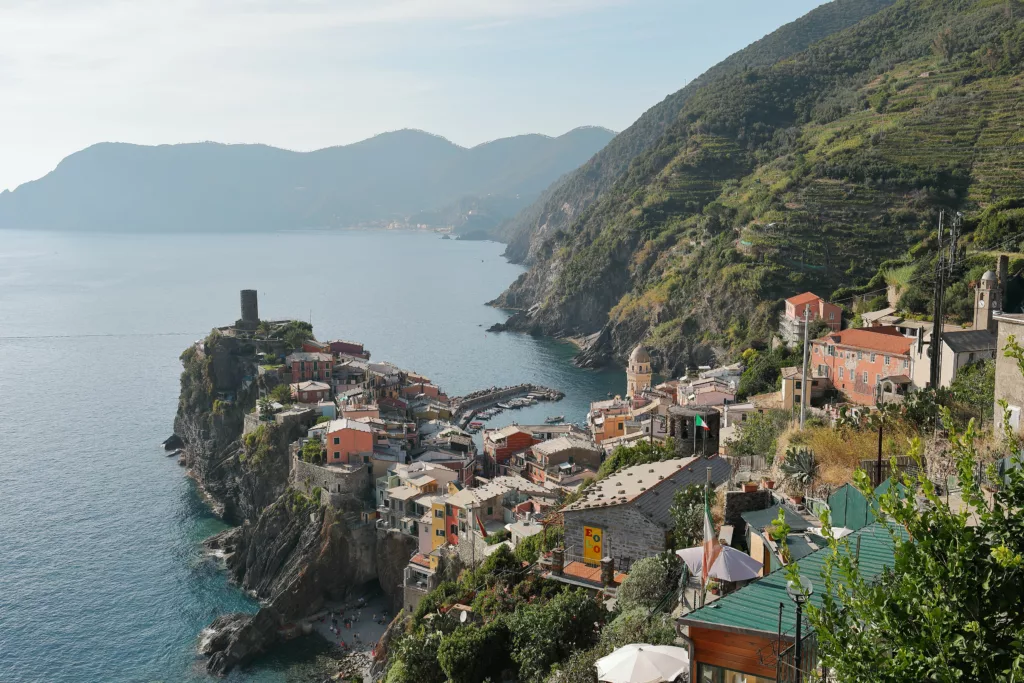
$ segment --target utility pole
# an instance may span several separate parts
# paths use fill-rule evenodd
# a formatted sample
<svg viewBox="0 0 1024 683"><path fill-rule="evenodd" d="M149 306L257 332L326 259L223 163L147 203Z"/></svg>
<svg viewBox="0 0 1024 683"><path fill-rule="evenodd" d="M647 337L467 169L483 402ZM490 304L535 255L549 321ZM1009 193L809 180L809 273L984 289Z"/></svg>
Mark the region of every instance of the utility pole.
<svg viewBox="0 0 1024 683"><path fill-rule="evenodd" d="M809 304L806 304L804 312L804 336L803 359L800 401L800 426L801 430L804 428L805 420L807 397L808 393L807 384L809 349L808 339L809 335Z"/></svg>
<svg viewBox="0 0 1024 683"><path fill-rule="evenodd" d="M930 383L934 390L939 388L940 380L941 341L944 282L945 273L943 248L942 244L943 232L944 211L940 211L938 238L938 260L936 266L936 275L934 296L933 331L929 346L931 356L930 361Z"/></svg>

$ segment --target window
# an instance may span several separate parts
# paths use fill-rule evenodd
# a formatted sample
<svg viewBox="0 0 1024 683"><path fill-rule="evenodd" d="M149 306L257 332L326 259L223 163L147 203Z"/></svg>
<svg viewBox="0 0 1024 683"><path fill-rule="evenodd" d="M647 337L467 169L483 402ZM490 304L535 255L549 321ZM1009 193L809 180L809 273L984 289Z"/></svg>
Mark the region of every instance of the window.
<svg viewBox="0 0 1024 683"><path fill-rule="evenodd" d="M881 379L881 375L880 374L876 374L875 377L875 382L876 384L880 383Z"/></svg>
<svg viewBox="0 0 1024 683"><path fill-rule="evenodd" d="M863 384L867 384L869 380L869 375L868 371L864 371L863 374Z"/></svg>
<svg viewBox="0 0 1024 683"><path fill-rule="evenodd" d="M871 363L875 363L877 357L875 353L871 353L870 356L870 361Z"/></svg>
<svg viewBox="0 0 1024 683"><path fill-rule="evenodd" d="M333 438L333 441L334 445L340 445L340 437L337 437L337 436Z"/></svg>
<svg viewBox="0 0 1024 683"><path fill-rule="evenodd" d="M802 384L801 380L796 380L795 383L795 389L799 389L798 390L802 388Z"/></svg>
<svg viewBox="0 0 1024 683"><path fill-rule="evenodd" d="M445 535L443 529L439 529L435 530L435 536L442 537Z"/></svg>
<svg viewBox="0 0 1024 683"><path fill-rule="evenodd" d="M902 365L903 369L908 369L909 367L909 361L908 359L904 359Z"/></svg>
<svg viewBox="0 0 1024 683"><path fill-rule="evenodd" d="M857 360L862 360L863 358L863 352L858 351L857 354Z"/></svg>
<svg viewBox="0 0 1024 683"><path fill-rule="evenodd" d="M835 319L835 315L834 312L830 312L829 315L829 320L832 321Z"/></svg>
<svg viewBox="0 0 1024 683"><path fill-rule="evenodd" d="M844 379L844 370L846 370L842 367L840 367L839 370L839 379Z"/></svg>
<svg viewBox="0 0 1024 683"><path fill-rule="evenodd" d="M436 509L435 511L434 509L434 517L437 518L443 518L444 516L444 511L440 509Z"/></svg>
<svg viewBox="0 0 1024 683"><path fill-rule="evenodd" d="M446 515L451 516L453 515L453 509L451 504L447 504L446 503L445 508Z"/></svg>
<svg viewBox="0 0 1024 683"><path fill-rule="evenodd" d="M492 506L488 506L487 511L487 515L492 515L493 513L493 508Z"/></svg>
<svg viewBox="0 0 1024 683"><path fill-rule="evenodd" d="M884 358L884 363L886 366L890 365L891 357L887 355Z"/></svg>
<svg viewBox="0 0 1024 683"><path fill-rule="evenodd" d="M451 526L450 524L450 531L451 535L457 535L458 533L458 528L456 524L452 524Z"/></svg>
<svg viewBox="0 0 1024 683"><path fill-rule="evenodd" d="M459 525L460 532L464 534L466 531L466 523L462 521Z"/></svg>

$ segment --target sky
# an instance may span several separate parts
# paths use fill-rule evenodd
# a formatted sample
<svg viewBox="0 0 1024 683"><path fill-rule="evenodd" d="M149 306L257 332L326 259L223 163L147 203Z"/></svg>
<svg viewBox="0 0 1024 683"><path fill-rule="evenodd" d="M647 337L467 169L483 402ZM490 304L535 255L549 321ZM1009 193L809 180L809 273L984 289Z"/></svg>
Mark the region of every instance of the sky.
<svg viewBox="0 0 1024 683"><path fill-rule="evenodd" d="M0 191L47 174L65 156L100 141L161 144L210 140L228 143L263 143L299 151L352 143L389 130L418 127L466 146L525 132L558 135L581 125L600 125L620 132L643 112L725 57L822 3L817 0L4 0L0 5Z"/></svg>

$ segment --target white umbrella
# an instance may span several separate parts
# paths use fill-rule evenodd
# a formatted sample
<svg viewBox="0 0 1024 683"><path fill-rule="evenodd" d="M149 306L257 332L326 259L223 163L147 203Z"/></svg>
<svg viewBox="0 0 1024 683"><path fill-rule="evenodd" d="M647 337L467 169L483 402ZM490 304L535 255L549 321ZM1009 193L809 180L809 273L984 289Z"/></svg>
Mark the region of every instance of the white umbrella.
<svg viewBox="0 0 1024 683"><path fill-rule="evenodd" d="M750 580L757 577L762 568L763 564L744 553L729 546L722 546L721 551L710 569L709 575L713 578L731 582ZM703 568L703 545L676 551L677 555L686 563L692 574L701 576Z"/></svg>
<svg viewBox="0 0 1024 683"><path fill-rule="evenodd" d="M607 656L596 661L598 680L610 683L663 683L672 681L689 670L689 661L687 649L671 646L660 646L645 644L631 644L622 647Z"/></svg>

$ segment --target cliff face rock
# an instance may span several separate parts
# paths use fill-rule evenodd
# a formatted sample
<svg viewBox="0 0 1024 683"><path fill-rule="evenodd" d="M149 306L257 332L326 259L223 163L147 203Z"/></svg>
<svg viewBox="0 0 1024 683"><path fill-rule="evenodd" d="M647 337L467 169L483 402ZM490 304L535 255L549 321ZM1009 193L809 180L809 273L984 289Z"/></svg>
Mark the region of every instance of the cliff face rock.
<svg viewBox="0 0 1024 683"><path fill-rule="evenodd" d="M246 664L277 641L281 630L322 608L326 600L343 598L353 589L377 578L374 526L355 521L355 516L345 514L294 491L290 491L263 510L256 522L223 532L207 541L207 547L223 550L232 579L265 602L257 614L221 618L211 624L212 636L205 641L203 648L210 657L206 667L211 673L221 675Z"/></svg>
<svg viewBox="0 0 1024 683"><path fill-rule="evenodd" d="M386 531L382 530L377 532L376 554L375 558L379 583L382 590L391 601L392 613L396 614L403 604L404 594L404 569L409 563L409 559L417 550L418 544L416 539L394 531Z"/></svg>
<svg viewBox="0 0 1024 683"><path fill-rule="evenodd" d="M225 520L237 524L247 519L254 520L262 509L274 502L286 490L288 474L288 444L301 434L297 427L283 428L271 423L261 426L258 434L247 441L241 438L245 415L254 409L258 396L256 354L250 343L212 333L207 339L187 349L182 355L183 369L178 409L175 420L175 433L184 441L186 464L201 487L211 496Z"/></svg>

